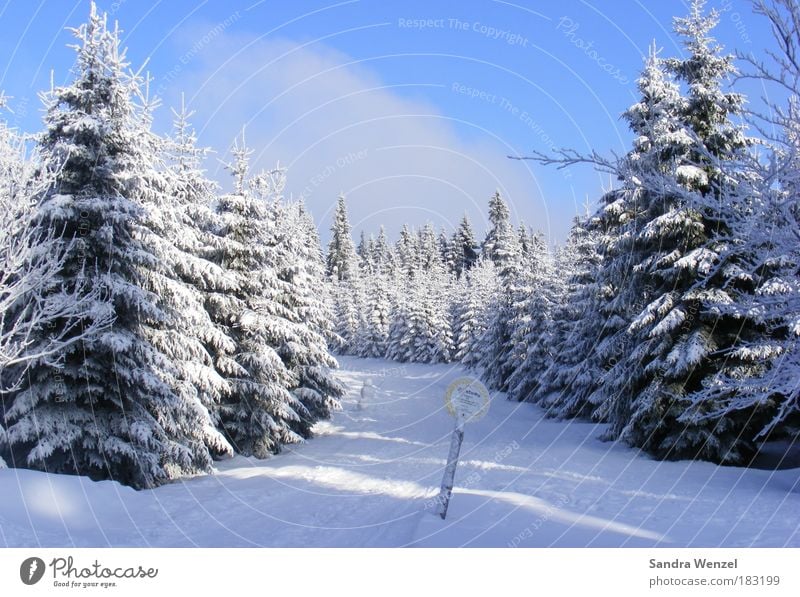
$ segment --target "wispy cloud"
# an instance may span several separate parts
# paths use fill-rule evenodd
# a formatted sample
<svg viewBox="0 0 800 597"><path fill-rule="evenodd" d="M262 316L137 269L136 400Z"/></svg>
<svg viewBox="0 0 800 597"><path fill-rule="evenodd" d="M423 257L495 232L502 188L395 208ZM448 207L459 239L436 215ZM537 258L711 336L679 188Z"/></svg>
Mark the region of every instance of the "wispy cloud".
<svg viewBox="0 0 800 597"><path fill-rule="evenodd" d="M302 196L324 229L340 192L346 193L355 229L377 230L378 224L385 223L393 234L404 221L419 224L430 220L437 226L454 227L464 212L468 212L479 229L485 227L485 205L496 188L503 192L518 215L537 228L549 231L547 207L539 197L536 181L528 164L507 160L506 155L519 152L489 130L447 117L429 102L418 99L433 85L412 81L388 85L375 74L374 64L361 62L319 41L300 42L280 38L258 39L217 29L212 43L201 45L165 88L165 102L172 103L183 88L197 115L196 126L203 142L223 152L244 124L255 168L271 168L279 161L290 169L287 190L297 197ZM212 164L211 172L218 180L226 178L221 166ZM200 26L193 35L201 37L204 30ZM466 139L463 130L475 132Z"/></svg>

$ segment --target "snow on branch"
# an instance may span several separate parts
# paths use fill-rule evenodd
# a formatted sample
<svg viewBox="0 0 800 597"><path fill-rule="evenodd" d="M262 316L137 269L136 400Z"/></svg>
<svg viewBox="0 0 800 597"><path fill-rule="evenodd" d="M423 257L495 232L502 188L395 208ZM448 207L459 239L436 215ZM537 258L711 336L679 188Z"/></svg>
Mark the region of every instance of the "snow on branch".
<svg viewBox="0 0 800 597"><path fill-rule="evenodd" d="M0 373L15 367L14 378L1 380L0 392L8 392L17 388L28 367L37 362L54 363L67 346L83 340L111 324L114 315L107 291L99 287L87 288L81 272L70 289L54 287L54 282L64 266L67 255L74 250L78 240L62 239L63 233L55 229L43 230L35 224L31 214L33 201L49 183L40 175L35 175L32 163L25 161L23 155L11 156L7 152L0 167L7 182L0 191L0 211L4 216L0 221ZM38 330L54 330L45 342L35 341ZM22 152L21 141L17 149ZM10 147L6 138L6 150Z"/></svg>

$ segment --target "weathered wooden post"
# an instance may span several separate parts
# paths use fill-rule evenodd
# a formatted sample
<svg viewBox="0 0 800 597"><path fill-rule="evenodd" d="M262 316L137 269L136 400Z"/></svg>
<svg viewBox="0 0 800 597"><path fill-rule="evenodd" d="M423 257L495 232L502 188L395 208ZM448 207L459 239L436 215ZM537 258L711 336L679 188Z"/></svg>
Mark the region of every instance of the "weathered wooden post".
<svg viewBox="0 0 800 597"><path fill-rule="evenodd" d="M489 393L485 386L476 379L464 377L456 380L449 385L445 394L445 404L448 411L455 419L455 425L451 439L450 447L439 496L437 513L445 520L453 488L455 475L461 447L463 441L465 424L479 420L488 412L489 404Z"/></svg>

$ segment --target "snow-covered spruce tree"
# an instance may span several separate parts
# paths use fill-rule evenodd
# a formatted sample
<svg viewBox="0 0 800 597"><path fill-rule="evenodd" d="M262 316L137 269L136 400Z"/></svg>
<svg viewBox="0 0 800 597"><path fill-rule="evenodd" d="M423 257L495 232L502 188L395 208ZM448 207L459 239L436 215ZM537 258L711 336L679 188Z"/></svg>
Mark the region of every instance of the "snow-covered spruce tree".
<svg viewBox="0 0 800 597"><path fill-rule="evenodd" d="M665 285L654 286L651 271L659 268L671 273L675 248L683 242L697 242L697 238L686 237L687 228L691 231L695 218L677 216L682 208L676 196L670 197L659 186L665 184L662 177L675 177L677 168L686 160L691 139L681 116L686 107L677 83L672 79L652 45L643 71L637 83L641 96L623 115L635 136L633 149L613 167L623 186L606 194L607 204L598 214L597 222L600 227L600 250L605 254L598 275L598 310L604 325L600 332L596 349L587 364L599 363L604 373L595 381L585 379L592 388L587 405L574 403L581 411L593 407L595 418L625 424L630 398L629 378L623 373L626 368L644 367L631 356L641 343L628 330L633 319L644 307L670 289ZM641 233L649 218L662 223L661 229ZM650 267L643 270L641 263L651 257L655 256ZM658 254L663 248L668 258L660 264ZM617 435L621 429L613 427L612 435ZM578 396L586 394L579 389Z"/></svg>
<svg viewBox="0 0 800 597"><path fill-rule="evenodd" d="M518 314L514 308L516 293L516 285L520 271L520 250L517 236L510 221L510 213L506 204L497 191L491 199L489 205L489 218L492 225L482 245L483 257L492 261L495 265L500 283L500 288L491 311L491 318L486 332L483 336L478 350L482 354L478 366L482 371L482 377L492 389L506 390L508 380L513 370L513 359L511 355L514 348L511 342L514 321Z"/></svg>
<svg viewBox="0 0 800 597"><path fill-rule="evenodd" d="M386 234L384 226L380 226L378 237L373 248L372 260L375 266L375 270L381 273L391 276L394 274L395 266L395 260L393 248L389 243Z"/></svg>
<svg viewBox="0 0 800 597"><path fill-rule="evenodd" d="M398 280L402 280L402 278L412 278L420 268L418 236L409 226L404 224L395 247L395 258Z"/></svg>
<svg viewBox="0 0 800 597"><path fill-rule="evenodd" d="M492 260L500 271L510 267L516 272L519 256L519 244L512 225L508 206L497 190L489 201L489 220L491 225L481 246L481 255L485 258Z"/></svg>
<svg viewBox="0 0 800 597"><path fill-rule="evenodd" d="M559 277L566 282L560 302L556 306L553 318L553 335L550 341L549 356L551 360L541 377L541 381L532 399L546 408L548 416L561 418L590 417L593 411L587 398L600 376L591 374L588 366L602 328L603 321L599 320L597 274L601 259L598 252L599 242L596 225L584 218L576 218L565 246L557 255L556 266Z"/></svg>
<svg viewBox="0 0 800 597"><path fill-rule="evenodd" d="M789 0L758 0L754 10L768 20L775 39L769 62L757 62L750 56L741 56L749 66L747 75L758 79L776 97L789 97L786 105L780 100L770 103L768 115L750 115L769 143L770 159L745 161L737 166L750 175L739 183L737 192L752 209L732 223L733 237L744 240L744 247L737 247L737 254L744 257L738 264L754 281L755 293L740 293L737 302L727 306L728 312L744 320L755 317L766 327L766 335L745 337L726 351L739 366L720 371L703 390L702 401L717 405L717 410L710 413L714 417L726 417L738 411L749 413L747 436L757 441L782 437L795 438L800 430L800 386L797 381L800 368L800 210L800 82L800 66L796 59L800 49L800 6Z"/></svg>
<svg viewBox="0 0 800 597"><path fill-rule="evenodd" d="M632 305L638 296L644 298L644 308L634 310L627 330L633 349L609 375L609 415L613 434L662 458L701 458L730 463L743 463L755 452L747 430L752 413L742 410L715 416L726 397L703 390L719 374L736 369L738 375L747 374L742 361L725 349L763 334L762 326L753 318L737 316L727 308L752 287L752 281L739 266L739 239L734 238L731 222L750 209L749 200L738 195L739 173L728 165L738 161L748 143L741 128L731 120L741 112L742 96L722 91L727 76L734 72L731 56L723 56L709 33L719 19L716 11L703 15L703 1L694 1L689 17L676 19L676 32L682 37L689 56L667 61L670 70L688 87L684 102L670 101L662 116L645 122L645 135L650 143L639 142L626 163L626 185L635 196L637 213L629 228L629 250L634 263L631 279L624 289ZM638 110L628 115L634 129L640 125Z"/></svg>
<svg viewBox="0 0 800 597"><path fill-rule="evenodd" d="M722 363L715 374L704 379L702 387L691 394L692 405L680 419L693 425L714 423L715 428L734 427L739 441L746 449L745 455L752 453L759 441L796 435L798 431L797 378L792 374L797 370L800 306L800 282L797 277L800 254L797 247L799 217L791 216L794 221L788 225L783 212L774 208L786 201L793 191L771 177L781 171L773 168L777 161L771 159L772 166L765 167L754 160L748 164L742 163L740 172L747 172L751 178L740 180L735 192L729 192L729 198L751 208L737 219L728 218L726 223L740 243L732 242L728 251L720 252L718 268L732 268L736 273L736 279L747 282L725 287L725 292L731 300L716 306L719 321L739 322L740 327L727 344L721 343L713 355Z"/></svg>
<svg viewBox="0 0 800 597"><path fill-rule="evenodd" d="M79 280L72 289L57 286L58 276L64 265L70 244L62 242L60 230L44 231L36 225L33 205L53 181L38 169L38 158L27 153L25 138L9 128L4 120L0 120L0 210L5 216L0 222L0 468L7 466L4 457L11 461L5 426L10 420L5 414L11 409L15 394L25 383L29 368L47 362L58 366L60 354L71 344L79 343L110 325L114 315L107 304L104 317L98 307L108 298L97 288L87 291ZM90 309L94 309L96 316L88 327L79 328ZM0 109L4 107L5 97L0 93ZM40 332L46 329L52 333L45 336Z"/></svg>
<svg viewBox="0 0 800 597"><path fill-rule="evenodd" d="M345 196L338 196L337 205L334 215L334 219L331 229L331 239L328 245L326 261L327 273L330 278L336 281L348 280L357 275L358 263L358 258L351 234L351 228L348 217Z"/></svg>
<svg viewBox="0 0 800 597"><path fill-rule="evenodd" d="M144 279L144 288L159 297L159 304L169 316L169 323L145 328L146 336L173 364L177 372L174 379L168 380L175 393L188 404L196 403L192 428L197 430L211 455L216 457L233 455L233 449L218 429L218 404L231 389L214 364L219 356L231 354L236 346L222 326L212 320L205 307L208 291L231 289L234 283L222 268L206 258L220 240L214 232L219 223L211 208L217 186L205 177L200 164L207 151L197 147L195 134L189 122L190 115L182 101L181 112L174 112L173 135L168 138L159 137L149 130L150 107L145 97L145 120L139 139L149 147L149 154L158 157L153 170L147 173L150 191L142 196L147 215L137 230L137 237L159 256L159 263L148 271Z"/></svg>
<svg viewBox="0 0 800 597"><path fill-rule="evenodd" d="M497 301L499 286L499 281L494 263L490 260L481 258L463 274L459 281L461 289L457 296L458 304L456 308L455 343L454 359L471 368L477 367L482 358L483 338L487 331L491 315L490 311Z"/></svg>
<svg viewBox="0 0 800 597"><path fill-rule="evenodd" d="M408 361L412 352L411 343L410 311L411 299L408 280L402 277L403 286L397 289L390 313L390 322L386 347L386 358L401 362Z"/></svg>
<svg viewBox="0 0 800 597"><path fill-rule="evenodd" d="M364 311L358 335L358 343L355 351L358 356L370 358L381 358L386 355L389 337L389 330L391 323L392 295L391 288L391 279L389 274L377 272L364 281L368 286L364 301Z"/></svg>
<svg viewBox="0 0 800 597"><path fill-rule="evenodd" d="M554 344L555 328L555 313L560 302L564 299L562 271L557 270L553 259L541 238L536 236L529 239L527 251L523 255L522 266L515 290L515 310L517 314L511 336L512 349L507 358L513 359L507 366L512 372L508 382L509 398L521 401L535 401L542 377L552 364L551 350Z"/></svg>
<svg viewBox="0 0 800 597"><path fill-rule="evenodd" d="M418 233L418 241L417 245L419 253L418 262L423 271L429 271L444 265L443 262L438 240L433 226L429 221Z"/></svg>
<svg viewBox="0 0 800 597"><path fill-rule="evenodd" d="M452 345L452 336L450 316L450 295L449 278L439 257L435 233L431 226L427 226L417 235L404 225L397 247L399 262L394 281L396 292L388 333L387 357L394 360L432 363L449 361Z"/></svg>
<svg viewBox="0 0 800 597"><path fill-rule="evenodd" d="M314 423L323 418L328 418L333 410L340 408L339 400L344 390L329 372L338 365L329 352L326 337L330 336L330 324L331 314L319 290L325 283L325 268L320 245L314 224L302 203L286 203L282 195L285 182L284 170L277 169L256 177L256 186L265 201L269 201L274 237L271 244L274 248L274 263L279 279L286 286L274 298L284 309L283 314L276 310L265 326L270 341L295 380L290 390L304 408L293 407L299 416L299 421L292 421L292 428L303 437L309 437Z"/></svg>
<svg viewBox="0 0 800 597"><path fill-rule="evenodd" d="M623 290L628 282L632 266L629 255L625 250L625 227L632 219L635 207L630 194L621 189L615 189L605 193L601 198L600 207L587 223L588 230L594 237L599 264L595 270L592 282L586 293L590 299L585 303L580 326L584 350L576 354L572 382L568 390L569 412L565 412L563 416L570 416L570 412L591 414L592 419L604 421L607 415L606 408L607 398L604 385L611 375L610 371L625 355L630 348L629 340L623 332L627 328L630 305L626 303Z"/></svg>
<svg viewBox="0 0 800 597"><path fill-rule="evenodd" d="M517 235L521 258L525 258L532 251L537 249L533 244L537 241L536 237L533 233L524 223L520 223L517 229Z"/></svg>
<svg viewBox="0 0 800 597"><path fill-rule="evenodd" d="M156 296L144 289L147 278L161 258L136 235L146 218L145 203L151 184L152 157L142 139L143 126L130 97L136 92L136 80L128 75L117 31L108 31L106 20L92 5L89 21L74 32L78 41L74 81L47 94L46 129L40 140L42 170L54 178L37 203L36 221L43 231L56 228L61 234L56 251L65 250L64 262L51 287L72 290L81 286L88 292L100 288L111 300L88 307L80 323L89 327L110 308L114 316L113 325L63 349L56 359L42 361L31 368L27 386L14 396L11 408L6 411L8 438L15 465L56 472L88 475L93 478L110 478L135 487L150 487L185 473L208 469L209 457L195 424L198 411L196 402L188 402L172 391L177 369L148 339L148 328L169 325L169 315L161 307ZM51 329L37 331L46 338Z"/></svg>
<svg viewBox="0 0 800 597"><path fill-rule="evenodd" d="M252 189L248 179L249 152L242 141L242 147L236 146L233 151L234 161L229 167L234 177L234 191L218 197L217 208L221 223L221 241L213 252L213 260L234 279L233 289L209 293L206 307L214 322L224 327L226 333L235 343L235 352L218 359L218 369L231 388L219 407L220 428L238 453L262 458L279 451L282 445L303 440L293 427L301 425L306 408L291 391L299 385L298 372L287 367L279 352L281 348L280 339L292 335L291 313L281 301L282 296L291 294L290 285L280 278L276 270L275 223L268 200L259 192L264 188Z"/></svg>
<svg viewBox="0 0 800 597"><path fill-rule="evenodd" d="M643 309L671 288L668 278L678 271L672 267L682 254L702 244L696 210L684 206L679 198L689 181L704 173L690 163L690 149L696 136L687 124L688 100L681 96L680 89L653 47L638 83L641 99L624 114L635 136L633 149L621 159L611 162L593 154L587 157L568 151L559 152L560 158L536 157L543 162L564 165L588 161L622 181L621 187L607 192L602 199L600 208L591 220L590 230L596 233L601 262L592 285L593 300L585 318L585 337L590 338L593 349L582 355L569 390L569 415L591 412L595 419L614 422L624 426L629 419L633 385L625 368L634 369L634 378L644 366L638 351L642 340L628 328ZM613 424L609 436L618 438L621 428Z"/></svg>
<svg viewBox="0 0 800 597"><path fill-rule="evenodd" d="M437 240L439 251L439 257L447 272L454 274L456 273L456 259L455 248L452 243L452 238L447 234L446 230L442 226Z"/></svg>
<svg viewBox="0 0 800 597"><path fill-rule="evenodd" d="M432 363L449 362L453 347L453 336L451 327L452 279L437 259L429 269L421 271L416 277L411 292L411 303L409 307L409 329L408 333L411 338L411 349L408 360L413 362Z"/></svg>
<svg viewBox="0 0 800 597"><path fill-rule="evenodd" d="M333 346L336 352L343 355L355 354L363 310L364 300L363 286L366 278L360 276L340 281L330 280L330 287L331 299L333 310L334 331L337 336Z"/></svg>
<svg viewBox="0 0 800 597"><path fill-rule="evenodd" d="M333 305L329 292L330 286L324 283L326 276L326 265L318 230L311 215L307 210L303 202L298 202L296 206L305 245L303 252L307 259L304 265L308 272L309 279L318 281L320 285L315 290L315 300L320 301L309 313L310 318L309 323L313 328L323 335L329 346L335 343L337 339L334 328L333 311Z"/></svg>
<svg viewBox="0 0 800 597"><path fill-rule="evenodd" d="M453 234L451 241L451 249L453 256L455 274L460 278L462 274L472 268L476 263L479 257L479 246L475 239L474 232L466 213L462 218L457 229Z"/></svg>
<svg viewBox="0 0 800 597"><path fill-rule="evenodd" d="M366 232L362 230L356 251L360 271L369 273L371 269L371 265L370 261L371 255L371 249L369 245L369 242L366 236Z"/></svg>
<svg viewBox="0 0 800 597"><path fill-rule="evenodd" d="M360 298L359 259L351 235L351 227L348 219L345 198L341 195L337 201L337 205L331 230L331 239L329 243L326 258L326 266L327 274L332 286L331 291L334 313L334 330L340 339L335 348L340 354L353 354L357 341L357 335L360 324L361 302Z"/></svg>
<svg viewBox="0 0 800 597"><path fill-rule="evenodd" d="M754 271L758 284L755 295L749 303L745 301L739 306L746 314L761 313L769 334L765 338L747 342L736 348L738 357L761 366L756 374L743 379L734 371L718 378L712 389L722 388L727 396L735 397L726 401L725 410L744 409L751 412L755 407L759 415L754 426L756 440L786 437L795 438L800 431L800 336L800 206L800 121L800 93L793 96L791 108L786 112L794 116L787 119L784 126L784 144L774 149L779 158L771 163L778 164L779 185L769 184L770 178L761 171L759 189L764 200L761 209L755 213L754 226L747 226L751 243L757 250L749 271ZM794 5L794 24L800 23L800 9ZM800 46L800 41L796 41L795 50ZM796 28L794 39L799 40ZM763 228L768 221L771 227Z"/></svg>

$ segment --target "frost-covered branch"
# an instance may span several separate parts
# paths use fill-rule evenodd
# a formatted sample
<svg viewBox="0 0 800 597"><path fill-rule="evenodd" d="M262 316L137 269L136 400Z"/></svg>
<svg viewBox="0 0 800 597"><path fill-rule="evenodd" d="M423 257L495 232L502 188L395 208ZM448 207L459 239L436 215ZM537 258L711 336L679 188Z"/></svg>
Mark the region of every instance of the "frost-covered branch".
<svg viewBox="0 0 800 597"><path fill-rule="evenodd" d="M739 78L755 78L779 84L792 94L796 94L800 84L800 7L795 0L754 0L754 12L764 17L769 21L774 39L778 50L766 49L764 52L774 64L770 67L765 61L756 59L752 56L740 53L738 57L753 67L753 72L741 74Z"/></svg>
<svg viewBox="0 0 800 597"><path fill-rule="evenodd" d="M64 266L65 258L78 241L60 242L62 233L54 229L42 230L34 224L30 207L49 182L36 172L34 161L24 158L24 141L3 127L0 196L0 265L0 372L2 376L0 393L16 389L28 366L35 362L54 362L65 347L85 339L111 323L113 313L101 288L87 289L79 276L72 289L54 288L53 281ZM40 336L37 332L53 329L46 342L34 339ZM14 367L14 376L9 380L5 374ZM91 324L83 326L91 310Z"/></svg>

